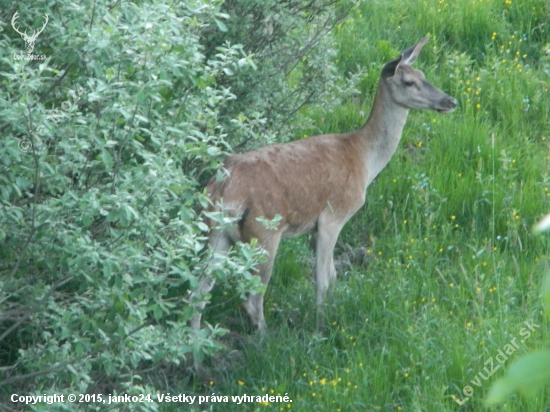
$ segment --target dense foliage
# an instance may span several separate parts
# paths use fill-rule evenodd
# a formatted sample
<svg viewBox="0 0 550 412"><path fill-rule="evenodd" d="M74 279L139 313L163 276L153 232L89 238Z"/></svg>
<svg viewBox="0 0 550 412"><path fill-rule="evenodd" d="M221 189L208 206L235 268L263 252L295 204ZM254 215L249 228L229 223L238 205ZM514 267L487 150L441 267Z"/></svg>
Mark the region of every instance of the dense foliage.
<svg viewBox="0 0 550 412"><path fill-rule="evenodd" d="M217 0L116 2L70 1L52 2L1 2L0 50L0 107L2 138L0 142L0 385L2 404L10 393L153 393L152 389L170 390L161 378L170 367L180 371L175 380L185 379L191 353L199 360L220 346L215 340L224 330L207 326L198 337L191 337L187 322L195 312L187 297L203 276L211 273L241 296L260 287L252 269L262 254L248 244L236 249L226 261L213 265L206 244L206 227L199 217L207 202L202 188L233 144L265 145L286 123L298 107L321 96L331 74L330 53L307 60L334 20L331 3L296 1L279 4L253 0L223 3ZM25 41L9 24L18 10L17 28L30 34L42 26L48 14L49 21L36 39L33 59L26 59ZM310 82L288 81L299 65L306 65ZM137 403L123 406L130 409L153 408L157 406ZM247 34L253 25L257 26L248 42ZM52 411L51 404L34 406Z"/></svg>

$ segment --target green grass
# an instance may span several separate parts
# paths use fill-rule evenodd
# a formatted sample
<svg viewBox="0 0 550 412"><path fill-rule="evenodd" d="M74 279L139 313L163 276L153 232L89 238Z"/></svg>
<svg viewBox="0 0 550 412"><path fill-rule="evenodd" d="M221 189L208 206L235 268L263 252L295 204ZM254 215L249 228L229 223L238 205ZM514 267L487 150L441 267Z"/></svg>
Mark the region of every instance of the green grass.
<svg viewBox="0 0 550 412"><path fill-rule="evenodd" d="M211 310L208 319L231 329L227 352L214 362L230 366L211 370L211 382L184 389L199 394L248 395L289 394L292 404L205 404L204 410L297 411L486 411L483 400L490 386L519 354L549 346L548 331L540 300L540 283L548 264L548 238L531 236L530 228L550 209L550 184L548 176L550 121L549 3L542 0L512 1L365 1L333 33L339 45L338 66L343 76L363 66L360 100L352 99L329 115L320 108L303 109L316 127L307 133L348 131L360 126L369 110L381 65L428 33L432 37L416 63L431 82L459 99L459 109L449 117L426 112L411 112L398 152L367 192L367 205L352 218L340 236L340 250L367 248L365 263L345 264L325 308L329 326L322 337L315 332L314 295L306 238L283 243L266 296L266 316L271 333L262 341L228 318L240 319L238 303ZM488 380L481 379L479 387L470 382L484 372L485 362L519 335L525 321L533 321L540 326ZM548 391L528 400L516 396L493 410L512 411L549 411ZM461 407L451 398L464 399L463 388L469 384L475 391Z"/></svg>

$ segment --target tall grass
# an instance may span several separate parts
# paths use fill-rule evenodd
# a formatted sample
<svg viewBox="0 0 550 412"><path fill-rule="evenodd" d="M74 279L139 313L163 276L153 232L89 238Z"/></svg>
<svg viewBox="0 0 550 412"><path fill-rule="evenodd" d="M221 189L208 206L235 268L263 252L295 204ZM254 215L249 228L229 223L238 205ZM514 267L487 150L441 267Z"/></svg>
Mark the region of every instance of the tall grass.
<svg viewBox="0 0 550 412"><path fill-rule="evenodd" d="M230 394L289 393L292 404L209 405L210 410L385 411L484 411L483 399L493 381L504 372L507 363L478 386L472 383L491 357L518 335L526 320L541 325L510 357L550 345L538 295L542 274L547 270L548 240L531 235L530 228L550 207L550 185L548 174L550 127L550 6L546 0L502 1L447 0L433 1L363 1L333 34L340 47L336 62L343 76L361 72L360 97L350 97L341 109L327 114L320 108L307 108L302 112L315 126L310 130L299 130L298 139L302 134L352 130L365 122L382 65L425 35L432 36L416 64L432 83L459 99L459 110L445 117L429 112L411 112L400 147L392 160L368 190L366 206L348 223L340 237L338 258L341 262L338 281L327 303L328 330L321 336L314 331L314 296L306 240L290 240L283 244L266 297L267 322L271 330L263 342L239 329L228 337L229 353L219 361L231 364L218 374L212 366L212 378L205 387L198 384L193 390ZM498 409L505 411L550 411L550 402L544 393L532 399L512 398ZM227 317L236 313L236 306L210 311L209 320L227 325ZM452 397L467 399L462 389L468 385L475 391L461 407ZM349 250L365 249L365 258L353 259Z"/></svg>

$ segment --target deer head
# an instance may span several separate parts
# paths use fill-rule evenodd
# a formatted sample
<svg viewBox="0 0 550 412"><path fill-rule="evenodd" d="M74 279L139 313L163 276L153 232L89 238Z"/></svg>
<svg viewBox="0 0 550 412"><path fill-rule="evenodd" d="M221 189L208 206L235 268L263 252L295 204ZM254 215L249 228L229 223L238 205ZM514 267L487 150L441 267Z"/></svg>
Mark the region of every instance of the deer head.
<svg viewBox="0 0 550 412"><path fill-rule="evenodd" d="M400 56L386 64L382 71L382 80L385 84L393 99L396 103L408 109L429 109L434 110L440 113L451 113L455 108L457 103L455 99L445 94L425 80L425 76L421 71L412 67L424 45L428 41L428 37L425 37L416 44L403 52Z"/></svg>

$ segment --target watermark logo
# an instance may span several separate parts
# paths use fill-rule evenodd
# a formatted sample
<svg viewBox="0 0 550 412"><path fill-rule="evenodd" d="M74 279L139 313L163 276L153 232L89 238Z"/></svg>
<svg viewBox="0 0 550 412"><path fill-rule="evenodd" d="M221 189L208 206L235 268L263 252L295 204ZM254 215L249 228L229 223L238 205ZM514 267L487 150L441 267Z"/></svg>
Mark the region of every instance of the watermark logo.
<svg viewBox="0 0 550 412"><path fill-rule="evenodd" d="M25 41L27 53L26 55L16 55L14 56L16 60L45 60L46 56L44 55L35 55L33 54L35 43L38 37L42 32L45 28L49 20L48 14L44 14L45 18L42 28L34 31L32 35L28 35L26 29L23 33L16 25L16 23L18 16L19 11L16 11L11 20L12 26L15 31L22 36L23 40Z"/></svg>
<svg viewBox="0 0 550 412"><path fill-rule="evenodd" d="M483 371L479 371L475 378L469 381L474 385L480 388L483 383L480 378L485 381L491 377L509 358L516 350L520 348L519 344L516 341L517 337L515 337L501 349L499 349L495 357L498 364L495 364L492 356L485 361ZM533 322L526 321L523 323L527 326L519 331L519 333L522 338L521 343L525 342L537 328L541 326ZM454 395L451 396L456 403L461 406L469 400L474 395L474 388L467 384L463 389L464 398L460 399Z"/></svg>

